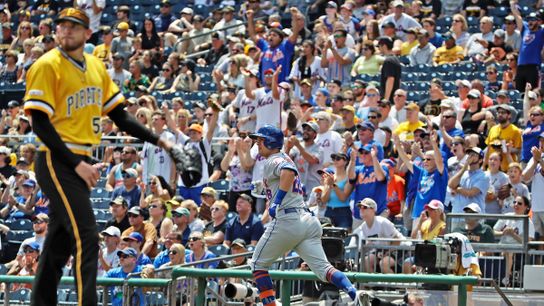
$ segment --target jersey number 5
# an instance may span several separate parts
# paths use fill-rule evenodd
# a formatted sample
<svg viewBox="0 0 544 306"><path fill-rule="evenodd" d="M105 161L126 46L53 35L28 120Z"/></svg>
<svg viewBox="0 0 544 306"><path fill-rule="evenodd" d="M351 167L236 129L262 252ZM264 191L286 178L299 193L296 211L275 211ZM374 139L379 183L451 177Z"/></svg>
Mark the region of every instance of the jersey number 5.
<svg viewBox="0 0 544 306"><path fill-rule="evenodd" d="M100 117L93 117L92 120L92 129L94 134L98 134L100 132L101 128L100 121Z"/></svg>

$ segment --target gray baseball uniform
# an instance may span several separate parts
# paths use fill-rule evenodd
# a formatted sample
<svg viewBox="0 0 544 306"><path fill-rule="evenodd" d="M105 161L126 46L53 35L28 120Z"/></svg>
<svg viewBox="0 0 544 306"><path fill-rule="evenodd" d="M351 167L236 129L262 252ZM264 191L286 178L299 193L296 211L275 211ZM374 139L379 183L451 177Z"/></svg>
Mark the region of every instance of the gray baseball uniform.
<svg viewBox="0 0 544 306"><path fill-rule="evenodd" d="M281 170L286 169L292 170L297 173L292 189L287 192L281 204L277 209L276 216L272 221L257 244L250 264L253 270L268 270L272 263L288 251L295 250L317 276L323 281L327 281L326 274L333 267L327 260L321 241L322 230L319 220L311 213L307 209L303 199L300 180L295 164L286 153L280 152L268 157L264 167L264 183L268 200L272 200L279 189Z"/></svg>

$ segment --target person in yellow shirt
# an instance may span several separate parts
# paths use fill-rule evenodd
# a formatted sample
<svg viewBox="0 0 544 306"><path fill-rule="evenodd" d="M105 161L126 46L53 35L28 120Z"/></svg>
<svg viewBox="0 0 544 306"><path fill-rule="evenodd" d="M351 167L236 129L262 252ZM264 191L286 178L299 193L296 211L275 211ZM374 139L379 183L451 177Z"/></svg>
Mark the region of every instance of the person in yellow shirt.
<svg viewBox="0 0 544 306"><path fill-rule="evenodd" d="M97 57L105 63L107 67L110 67L112 60L112 56L111 47L113 39L113 32L110 26L104 26L101 30L102 37L103 43L95 47L94 52L93 50L93 55Z"/></svg>
<svg viewBox="0 0 544 306"><path fill-rule="evenodd" d="M402 56L406 56L410 54L411 50L415 47L419 45L419 42L417 38L418 30L415 28L410 28L406 30L403 31L407 34L406 37L406 41L401 44L400 49L400 55Z"/></svg>
<svg viewBox="0 0 544 306"><path fill-rule="evenodd" d="M405 106L406 111L406 121L399 124L397 128L394 130L393 134L398 135L401 140L414 140L414 134L415 130L419 128L424 126L424 123L419 120L419 112L420 108L416 103L412 102Z"/></svg>
<svg viewBox="0 0 544 306"><path fill-rule="evenodd" d="M511 123L512 110L510 106L506 104L499 104L497 107L497 120L498 124L494 126L489 130L487 138L485 142L488 147L485 159L484 165L487 165L488 158L494 151L502 155L501 170L502 171L506 172L510 163L518 160L518 153L520 152L522 144L522 131L516 126Z"/></svg>
<svg viewBox="0 0 544 306"><path fill-rule="evenodd" d="M464 50L462 46L457 45L454 37L449 33L443 34L444 40L444 45L436 49L433 60L436 65L451 64L461 62L464 58Z"/></svg>

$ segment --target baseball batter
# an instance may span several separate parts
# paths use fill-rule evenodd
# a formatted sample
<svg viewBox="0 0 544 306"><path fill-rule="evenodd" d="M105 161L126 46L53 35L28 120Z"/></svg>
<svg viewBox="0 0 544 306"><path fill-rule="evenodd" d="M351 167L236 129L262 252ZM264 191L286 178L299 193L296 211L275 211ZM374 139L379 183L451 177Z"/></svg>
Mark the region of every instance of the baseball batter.
<svg viewBox="0 0 544 306"><path fill-rule="evenodd" d="M270 202L269 213L273 220L257 244L250 264L260 295L263 305L276 305L274 287L268 272L269 268L274 261L289 250L295 250L321 280L332 283L347 293L354 301L356 294L356 289L343 273L337 270L328 262L321 243L322 228L319 221L306 207L303 200L303 192L296 166L286 153L281 152L284 136L280 129L271 125L264 125L256 133L249 136L256 140L260 155L266 158L263 181L267 197Z"/></svg>

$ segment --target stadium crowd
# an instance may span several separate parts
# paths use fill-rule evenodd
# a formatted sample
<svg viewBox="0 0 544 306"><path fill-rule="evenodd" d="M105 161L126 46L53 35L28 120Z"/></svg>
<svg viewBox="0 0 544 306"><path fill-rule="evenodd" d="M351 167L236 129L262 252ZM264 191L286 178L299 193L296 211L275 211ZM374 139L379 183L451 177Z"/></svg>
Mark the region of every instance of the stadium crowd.
<svg viewBox="0 0 544 306"><path fill-rule="evenodd" d="M100 274L119 278L150 265L157 268L216 257L207 247L245 248L257 242L269 220L262 178L263 160L249 135L267 123L283 128L286 138L284 150L296 162L309 207L320 217L328 217L333 225L355 232L362 238L432 238L446 234L444 213L505 214L531 215L529 238L538 239L544 235L544 108L540 77L544 39L542 1L425 0L407 1L241 1L112 1L96 0L52 1L5 0L0 5L0 86L24 85L26 71L38 57L55 47L55 13L75 4L89 14L93 33L84 50L102 59L110 75L126 97L126 109L140 121L162 137L196 149L202 158L202 180L195 186L184 186L168 154L150 143L136 143L120 133L108 117L100 121L103 136L109 136L97 154L105 179L101 188L108 199L110 220L100 228L103 242L99 264ZM29 275L35 269L36 251L43 242L48 222L47 196L41 193L33 172L33 159L37 148L29 120L22 111L21 100L11 100L1 114L2 132L10 137L0 139L0 178L3 188L0 216L6 223L0 229L6 235L10 224L22 219L32 219L35 236L24 241L11 265L10 274ZM466 234L472 242L520 243L523 229L520 222L469 219L452 221L454 230ZM377 266L375 257L364 259L368 269L391 273L396 260L386 255ZM412 273L412 262L404 262L403 271ZM502 284L509 284L511 275L507 274Z"/></svg>

